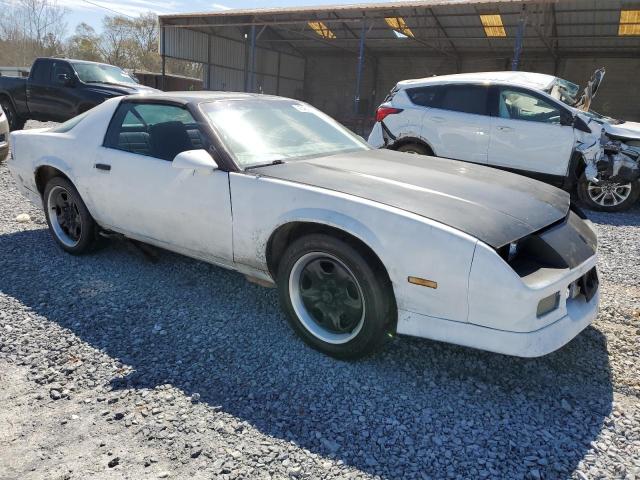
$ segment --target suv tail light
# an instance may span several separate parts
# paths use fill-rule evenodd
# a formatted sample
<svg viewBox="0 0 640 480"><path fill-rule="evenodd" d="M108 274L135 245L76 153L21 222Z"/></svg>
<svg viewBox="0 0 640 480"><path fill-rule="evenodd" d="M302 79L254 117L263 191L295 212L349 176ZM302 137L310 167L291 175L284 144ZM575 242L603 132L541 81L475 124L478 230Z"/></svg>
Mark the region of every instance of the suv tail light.
<svg viewBox="0 0 640 480"><path fill-rule="evenodd" d="M384 120L388 115L397 114L403 111L402 109L384 106L381 106L377 109L376 114L376 122L380 122Z"/></svg>

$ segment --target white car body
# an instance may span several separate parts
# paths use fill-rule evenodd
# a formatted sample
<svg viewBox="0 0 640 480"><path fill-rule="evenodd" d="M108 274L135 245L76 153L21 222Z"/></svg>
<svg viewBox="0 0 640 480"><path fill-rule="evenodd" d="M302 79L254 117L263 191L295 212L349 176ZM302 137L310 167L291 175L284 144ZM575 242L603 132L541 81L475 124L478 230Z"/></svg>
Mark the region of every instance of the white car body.
<svg viewBox="0 0 640 480"><path fill-rule="evenodd" d="M246 170L221 167L205 170L179 156L173 162L105 147L105 133L121 102L130 101L125 97L105 101L65 133L42 129L12 133L13 158L8 165L22 194L41 207L43 186L36 181L43 167L56 169L74 184L94 219L103 229L243 273L268 283L276 280L268 259L270 242L278 228L297 222L329 226L352 236L372 250L384 266L391 282L397 310L397 332L523 357L540 356L563 346L595 319L599 300L598 290L588 301L585 295L571 296L573 286L596 268L595 242L568 268L538 268L530 274L520 274L487 243L468 231L481 230L480 236L504 245L543 230L560 237L550 240L563 249L563 242L579 241L573 228L584 229L584 235L595 237L590 227L569 210L568 195L558 189L511 174L473 166L464 167L444 159L429 168L407 160L398 152L366 150L357 154L306 160ZM239 94L153 95L149 102L181 101L196 109L200 102L213 102L220 98L266 98ZM543 316L536 315L541 300L557 293L557 306ZM437 281L437 288L427 288L407 281L411 276ZM514 211L502 207L496 192L511 197ZM433 204L439 210L428 216L423 210ZM451 186L437 191L436 183L451 182ZM376 197L400 192L391 201ZM464 231L452 225L472 225ZM109 172L95 167L109 164ZM468 178L470 188L459 182ZM340 185L354 185L351 192ZM401 176L385 176L387 170ZM397 171L405 163L406 173ZM486 195L487 205L480 201Z"/></svg>
<svg viewBox="0 0 640 480"><path fill-rule="evenodd" d="M564 80L553 76L539 73L501 71L446 75L399 82L380 109L389 108L397 111L376 122L367 141L374 147L397 149L404 145L415 144L424 146L428 153L441 157L488 165L526 175L569 190L575 186L581 172L575 153L584 145L588 146L600 141L602 129L612 139L621 140L628 147L640 153L640 124L618 121L587 112L561 101L562 93L557 85ZM486 99L476 105L456 104L442 93L437 101L426 95L438 88L447 94L453 89L476 89L474 96L485 95ZM549 111L549 117L543 119L526 115L527 111ZM591 97L585 93L581 101L588 107ZM515 100L512 104L505 100L504 94ZM640 176L640 168L635 166L636 173ZM565 82L575 88L577 93L578 86ZM468 111L455 111L457 107ZM460 95L451 95L454 99Z"/></svg>

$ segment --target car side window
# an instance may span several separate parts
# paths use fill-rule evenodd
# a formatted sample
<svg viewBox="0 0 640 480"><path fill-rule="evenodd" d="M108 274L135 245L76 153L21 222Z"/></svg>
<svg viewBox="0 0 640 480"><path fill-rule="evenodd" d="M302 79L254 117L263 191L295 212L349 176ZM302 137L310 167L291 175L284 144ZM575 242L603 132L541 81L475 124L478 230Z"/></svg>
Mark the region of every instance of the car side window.
<svg viewBox="0 0 640 480"><path fill-rule="evenodd" d="M407 93L412 103L420 106L431 107L437 107L440 99L441 98L442 88L438 86L430 86L426 87L420 87L407 89Z"/></svg>
<svg viewBox="0 0 640 480"><path fill-rule="evenodd" d="M518 90L506 88L501 88L498 100L498 115L500 118L521 120L561 125L561 109L557 106L546 100L536 95L531 94Z"/></svg>
<svg viewBox="0 0 640 480"><path fill-rule="evenodd" d="M62 62L54 62L51 71L51 79L52 83L59 84L64 84L64 80L61 80L59 76L61 75L65 75L72 79L73 75L73 72L71 68L67 63Z"/></svg>
<svg viewBox="0 0 640 480"><path fill-rule="evenodd" d="M196 121L187 109L176 105L144 103L124 103L119 106L112 120L105 138L104 146L169 161L173 160L176 155L184 151L203 148L203 138Z"/></svg>
<svg viewBox="0 0 640 480"><path fill-rule="evenodd" d="M465 113L481 115L488 115L487 102L489 89L481 85L449 85L444 88L438 108Z"/></svg>

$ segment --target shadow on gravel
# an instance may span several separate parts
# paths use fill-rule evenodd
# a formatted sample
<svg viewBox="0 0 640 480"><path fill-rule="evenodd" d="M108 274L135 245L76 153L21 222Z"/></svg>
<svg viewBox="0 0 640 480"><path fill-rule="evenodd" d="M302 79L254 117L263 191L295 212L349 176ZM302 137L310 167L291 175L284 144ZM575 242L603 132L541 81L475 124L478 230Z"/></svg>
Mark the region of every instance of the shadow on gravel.
<svg viewBox="0 0 640 480"><path fill-rule="evenodd" d="M129 377L112 379L112 388L149 388L168 383L247 422L268 435L291 441L310 451L385 478L445 477L478 478L566 478L576 467L598 435L612 405L612 382L604 336L591 326L565 348L541 359L524 360L409 337L394 339L380 354L356 363L338 362L309 349L293 335L278 307L276 292L247 283L243 276L163 251L156 265L117 242L94 255L77 258L65 254L55 247L44 229L0 236L0 291L15 298L39 314L73 331L79 338L136 369Z"/></svg>
<svg viewBox="0 0 640 480"><path fill-rule="evenodd" d="M599 224L617 226L640 226L640 201L633 206L633 207L626 211L613 213L593 211L586 209L583 210L589 219L594 223Z"/></svg>

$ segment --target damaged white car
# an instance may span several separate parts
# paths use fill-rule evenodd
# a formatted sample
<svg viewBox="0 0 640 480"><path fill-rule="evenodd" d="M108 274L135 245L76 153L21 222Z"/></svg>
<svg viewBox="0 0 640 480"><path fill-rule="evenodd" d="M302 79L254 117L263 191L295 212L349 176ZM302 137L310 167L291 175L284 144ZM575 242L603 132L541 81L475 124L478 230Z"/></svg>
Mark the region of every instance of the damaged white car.
<svg viewBox="0 0 640 480"><path fill-rule="evenodd" d="M450 75L403 81L397 84L377 111L375 124L368 141L374 147L448 158L483 164L532 177L576 193L589 208L610 211L624 210L634 204L640 195L640 124L621 121L600 115L590 110L591 101L604 78L604 69L598 69L581 94L579 85L550 75L524 72L490 72Z"/></svg>
<svg viewBox="0 0 640 480"><path fill-rule="evenodd" d="M22 193L44 209L51 233L58 246L73 255L91 251L99 235L118 234L238 271L264 283L277 284L282 305L294 330L312 347L341 358L360 357L378 347L391 332L419 336L517 356L540 356L563 346L594 320L599 303L595 232L571 207L567 192L513 174L442 159L424 160L387 150L375 150L327 116L303 102L275 97L234 93L173 93L115 98L56 128L14 132L9 167Z"/></svg>

